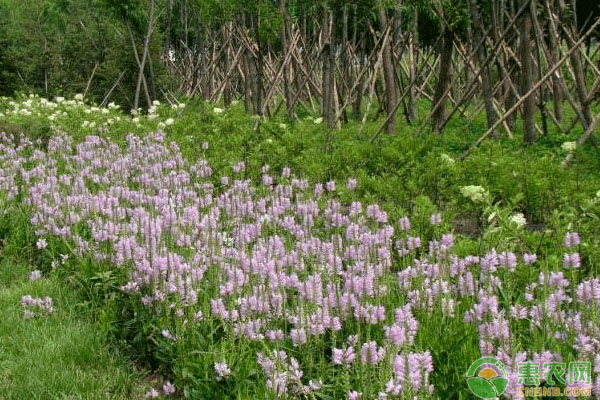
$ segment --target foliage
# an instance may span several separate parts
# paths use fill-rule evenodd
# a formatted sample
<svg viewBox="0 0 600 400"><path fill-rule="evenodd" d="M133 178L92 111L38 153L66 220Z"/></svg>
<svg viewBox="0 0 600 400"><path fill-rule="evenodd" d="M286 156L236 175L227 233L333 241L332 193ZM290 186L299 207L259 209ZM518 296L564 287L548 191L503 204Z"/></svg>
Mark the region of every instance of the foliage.
<svg viewBox="0 0 600 400"><path fill-rule="evenodd" d="M146 2L116 2L121 17L116 18L112 8L108 9L103 0L85 1L80 0L66 1L48 1L44 0L26 1L2 0L0 4L0 25L2 30L0 52L0 95L10 95L19 90L52 96L83 93L100 104L115 85L110 99L123 104L131 104L130 99L134 90L137 65L131 51L132 45L125 23L132 22L133 32L138 43L145 32L147 10L138 7ZM164 74L159 51L161 43L160 33L152 36L151 47L155 86L169 87L169 83Z"/></svg>
<svg viewBox="0 0 600 400"><path fill-rule="evenodd" d="M464 162L458 158L477 132L467 132L455 121L442 141L435 135L415 136L415 127L403 126L401 135L385 136L373 145L367 139L380 125L370 122L361 135L355 121L333 134L306 110L295 124L282 117L265 120L247 116L239 103L227 109L205 102L159 104L126 116L115 104L100 108L80 98L50 101L35 96L0 100L4 129L16 138L42 125L34 142L23 136L18 153L2 160L3 176L23 176L22 184L2 186L4 210L9 210L0 226L22 226L19 235L4 235L31 254L29 259L47 273L66 251L73 260L51 272L80 288L85 300L111 330L114 339L175 383L180 393L189 398L272 398L275 381L268 359L286 376L285 391L310 391L305 397L345 398L352 389L370 398L401 379L391 363L398 355L434 362L432 372L426 364L422 371L435 390L406 382L401 396L425 398L465 398L464 371L484 351L505 351L505 361L557 352L566 360L592 358L580 345L599 325L594 299L587 301L578 289L598 276L600 196L592 149L577 149L577 160L567 171L557 166L565 151L555 144L569 139L556 132L530 148L506 139L488 142ZM255 317L273 331L281 330L285 337L269 342L253 334L266 335L266 329L240 325L211 302L221 299L228 313L236 311L262 283L271 285L278 277L261 275L262 268L276 268L282 279L298 279L302 285L289 284L278 293L287 298L282 307L293 315L318 317L322 304L311 300L306 286L317 276L325 283L339 285L347 274L363 279L362 268L353 269L351 235L331 254L344 260L339 275L328 271L339 267L320 253L288 264L274 254L279 238L290 261L303 241L290 224L304 212L302 204L320 210L308 227L311 240L326 244L338 234L347 235L353 222L361 229L368 252L365 272L378 264L385 272L374 279L379 295L358 297L360 307L384 306L384 319L371 324L360 316L342 316L334 306L329 313L342 319L342 327L310 334L309 325L283 318L272 310ZM171 265L147 282L134 279L145 267L148 237L157 237L157 251L169 253ZM163 223L159 236L150 227L134 238L138 251L135 258L118 259L118 244L137 223L135 217ZM187 282L189 267L200 268L203 278L193 282L198 301L190 302L164 284ZM185 227L195 218L186 204L200 194L211 192L211 201L198 207L200 222L191 225L204 235L191 246L186 235L198 235ZM414 341L394 342L382 327L418 320ZM65 223L65 201L86 200L92 213L78 207L69 209L81 218L64 237L58 235ZM383 360L361 362L360 350L372 340L387 351ZM334 350L354 346L357 359L348 365L335 366ZM391 226L394 235L377 246L366 239ZM262 228L249 239L239 233L259 222ZM491 329L498 321L509 328L509 339ZM296 338L291 329L308 329L307 344ZM555 308L542 317L534 312L536 306L550 307L556 301ZM65 182L87 176L84 190ZM244 253L261 262L245 266L239 255ZM15 141L4 135L4 155L15 146ZM348 214L353 201L363 205L360 215ZM564 256L578 254L579 266L563 262ZM7 223L19 208L27 219ZM258 212L245 214L241 205L250 202ZM579 313L586 316L580 326L568 318ZM122 218L105 204L111 203L125 210ZM279 215L276 204L286 204L286 198L294 201ZM350 334L360 335L358 344L345 343ZM409 307L397 321L395 308ZM144 193L145 197L126 199L127 193ZM496 301L499 309L478 312ZM210 210L218 210L218 216L210 226ZM324 194L314 194L318 182L323 183ZM456 287L471 279L474 289ZM38 190L50 190L44 197L31 195ZM226 361L229 373L214 366ZM48 241L44 248L36 245L40 237ZM422 246L406 247L418 237ZM266 199L266 211L260 211L260 199ZM534 314L522 319L522 307ZM338 212L344 223L335 226ZM262 353L262 366L257 363L257 353ZM311 184L302 190L302 178ZM37 215L30 227L28 215ZM356 177L358 186L346 183ZM292 220L279 219L288 212ZM571 302L559 300L567 294Z"/></svg>
<svg viewBox="0 0 600 400"><path fill-rule="evenodd" d="M16 400L62 396L70 398L130 400L143 399L144 389L137 383L141 377L122 355L107 346L105 325L94 319L94 313L82 301L82 294L66 282L58 271L51 271L46 258L36 252L33 233L24 214L12 209L10 214L3 213L0 224L2 244L0 248L0 356L2 360L0 367L0 398L8 400ZM27 310L21 303L26 296L53 298L53 313L39 314L26 320ZM42 267L47 265L40 279L31 280L31 271Z"/></svg>

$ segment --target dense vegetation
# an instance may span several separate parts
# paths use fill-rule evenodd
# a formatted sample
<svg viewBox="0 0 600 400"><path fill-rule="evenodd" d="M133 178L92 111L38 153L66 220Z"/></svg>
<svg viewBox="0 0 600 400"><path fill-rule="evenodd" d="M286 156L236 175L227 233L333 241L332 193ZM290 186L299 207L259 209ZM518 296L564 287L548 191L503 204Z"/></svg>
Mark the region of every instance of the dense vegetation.
<svg viewBox="0 0 600 400"><path fill-rule="evenodd" d="M50 96L71 96L79 92L103 106L113 101L127 109L150 108L154 99L174 103L182 95L230 105L233 100L243 101L247 113L271 116L283 110L292 121L304 110L318 111L332 129L357 118L365 125L365 102L385 117L380 130L396 134L398 118L419 126L419 132L430 129L441 134L453 119L459 117L472 121L483 112L487 128L473 144L474 148L488 138L503 135L513 136L519 110L523 118L522 133L528 144L556 129L568 134L579 124L585 132L577 138L579 146L590 138L600 119L592 112L598 97L597 32L598 3L592 0L463 0L457 1L417 0L349 0L345 1L267 0L127 0L47 0L23 1L4 0L0 2L0 94L10 95L19 90ZM568 109L573 109L577 119L567 120ZM419 110L423 102L431 106Z"/></svg>
<svg viewBox="0 0 600 400"><path fill-rule="evenodd" d="M106 347L106 330L94 317L78 290L70 286L58 275L49 276L33 280L28 277L38 268L40 264L28 265L22 253L31 244L20 242L27 237L16 233L25 225L21 223L11 229L12 237L3 245L2 252L0 291L1 318L0 323L0 356L2 360L0 367L0 398L8 400L64 398L99 400L109 399L130 400L143 398L147 384L142 384L142 376L134 370L125 357L116 356L116 350ZM26 302L31 298L41 299L46 302L51 299L52 308L35 318L24 318L23 298ZM1 224L4 231L10 225L4 219Z"/></svg>
<svg viewBox="0 0 600 400"><path fill-rule="evenodd" d="M187 102L168 107L158 103L142 115L126 115L114 104L102 109L78 100L25 97L2 100L2 184L5 236L19 240L28 261L47 279L59 279L75 289L101 322L112 344L174 383L177 393L192 398L261 398L279 396L330 398L374 398L384 392L391 398L469 398L463 375L469 364L483 354L497 355L510 369L514 381L518 360L595 360L598 319L598 219L600 211L596 150L580 148L568 169L558 166L567 151L558 144L571 139L556 131L531 148L509 140L490 141L461 162L459 156L478 133L451 126L443 142L431 135L416 136L416 127L404 126L398 136L384 136L374 145L366 140L380 125L370 121L362 132L352 122L333 134L320 119L306 114L293 124L284 116L262 121L260 131L239 103L226 110L210 103ZM410 363L409 378L402 377L402 362ZM162 383L148 395L163 395ZM17 210L31 221L14 220Z"/></svg>
<svg viewBox="0 0 600 400"><path fill-rule="evenodd" d="M599 123L598 2L578 0L364 0L332 1L292 0L92 0L0 0L0 169L0 303L3 307L0 344L22 339L17 346L0 350L0 398L85 398L296 399L472 399L464 374L472 362L483 356L494 357L506 366L506 398L523 399L521 362L541 363L539 385L552 386L542 363L581 361L593 365L590 382L558 382L561 387L589 389L600 399L600 156L596 131Z"/></svg>

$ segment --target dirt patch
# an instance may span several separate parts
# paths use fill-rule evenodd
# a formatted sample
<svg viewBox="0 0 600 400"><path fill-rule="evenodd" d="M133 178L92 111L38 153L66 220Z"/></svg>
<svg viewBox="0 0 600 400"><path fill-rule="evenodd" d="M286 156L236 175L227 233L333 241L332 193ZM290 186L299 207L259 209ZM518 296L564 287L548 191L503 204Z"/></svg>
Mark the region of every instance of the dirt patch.
<svg viewBox="0 0 600 400"><path fill-rule="evenodd" d="M456 233L471 237L475 237L480 236L482 232L482 228L479 217L473 213L464 213L456 216L452 222L453 229Z"/></svg>

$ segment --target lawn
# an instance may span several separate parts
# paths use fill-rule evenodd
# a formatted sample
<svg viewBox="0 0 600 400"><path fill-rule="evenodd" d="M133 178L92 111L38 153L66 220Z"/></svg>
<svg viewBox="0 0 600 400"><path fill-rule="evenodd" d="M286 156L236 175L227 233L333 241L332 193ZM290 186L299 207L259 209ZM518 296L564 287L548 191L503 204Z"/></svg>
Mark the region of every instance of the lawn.
<svg viewBox="0 0 600 400"><path fill-rule="evenodd" d="M90 315L74 289L53 274L31 282L29 276L34 267L12 257L3 257L0 266L0 397L4 400L35 400L66 399L99 400L107 399L124 400L143 398L143 376L108 346L103 331ZM24 308L21 303L22 296L52 297L54 311L49 314L43 313L31 318L24 318Z"/></svg>
<svg viewBox="0 0 600 400"><path fill-rule="evenodd" d="M178 395L194 399L317 398L329 399L416 398L431 399L471 399L465 377L469 365L482 356L492 356L506 366L507 395L517 396L520 363L585 361L600 369L598 333L599 319L600 187L595 148L581 148L569 168L559 166L566 153L560 144L574 139L554 130L531 147L505 136L487 142L463 161L459 158L481 131L480 119L469 125L453 120L444 137L404 124L396 134L369 141L381 121L369 121L363 131L356 120L333 132L306 111L297 122L281 116L268 120L247 116L239 103L226 110L206 102L154 106L152 110L127 115L114 105L102 108L77 100L48 101L35 96L0 100L5 134L0 141L0 193L5 213L0 221L4 275L2 341L20 344L4 349L2 369L8 396L15 398L130 398L151 388L150 397ZM52 297L54 312L25 319L21 300L23 296ZM131 371L132 361L155 374L151 383ZM42 278L30 282L28 275L39 268ZM600 383L597 376L586 388Z"/></svg>

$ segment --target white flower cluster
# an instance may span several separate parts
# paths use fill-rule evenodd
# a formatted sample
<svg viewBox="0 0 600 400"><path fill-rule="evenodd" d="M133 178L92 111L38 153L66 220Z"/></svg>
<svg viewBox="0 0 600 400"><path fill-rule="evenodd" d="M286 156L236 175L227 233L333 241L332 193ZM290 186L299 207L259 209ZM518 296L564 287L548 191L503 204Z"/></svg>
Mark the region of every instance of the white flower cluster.
<svg viewBox="0 0 600 400"><path fill-rule="evenodd" d="M487 190L481 186L470 185L468 186L464 186L460 188L461 194L475 203L481 203L485 201L489 196L489 194Z"/></svg>
<svg viewBox="0 0 600 400"><path fill-rule="evenodd" d="M51 100L33 94L16 100L3 99L7 105L0 113L0 118L6 119L10 123L19 123L23 118L35 117L47 121L52 128L58 130L67 130L74 127L83 130L87 133L100 132L108 132L110 127L117 123L126 124L133 124L136 128L148 130L161 129L175 124L177 115L186 107L186 103L175 103L170 108L162 107L160 101L154 101L145 114L143 109L131 110L131 118L124 117L118 104L111 102L103 106L86 103L84 94L78 93L71 100L59 95Z"/></svg>

